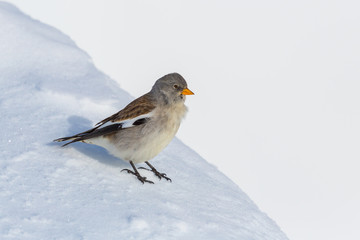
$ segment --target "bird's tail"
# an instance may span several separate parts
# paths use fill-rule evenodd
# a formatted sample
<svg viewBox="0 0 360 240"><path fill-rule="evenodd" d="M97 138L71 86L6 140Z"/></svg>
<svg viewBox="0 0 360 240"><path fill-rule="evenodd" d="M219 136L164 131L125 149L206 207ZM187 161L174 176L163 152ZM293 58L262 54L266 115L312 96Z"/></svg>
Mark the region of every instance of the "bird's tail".
<svg viewBox="0 0 360 240"><path fill-rule="evenodd" d="M85 140L86 139L88 139L89 134L93 132L101 126L98 126L96 127L81 133L79 133L75 135L67 137L59 138L52 141L57 142L70 141L70 142L63 144L62 147L64 147L72 143Z"/></svg>

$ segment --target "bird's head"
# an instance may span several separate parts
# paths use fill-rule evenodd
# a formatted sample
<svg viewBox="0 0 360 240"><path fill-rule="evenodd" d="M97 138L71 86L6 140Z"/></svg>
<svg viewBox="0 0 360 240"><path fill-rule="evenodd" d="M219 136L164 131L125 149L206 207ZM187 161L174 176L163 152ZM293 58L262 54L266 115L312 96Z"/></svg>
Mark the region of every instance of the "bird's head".
<svg viewBox="0 0 360 240"><path fill-rule="evenodd" d="M187 84L185 80L180 74L176 73L172 73L167 75L166 75L156 81L151 91L154 93L157 98L165 104L183 102L185 101L185 95L195 95L192 91L187 88Z"/></svg>

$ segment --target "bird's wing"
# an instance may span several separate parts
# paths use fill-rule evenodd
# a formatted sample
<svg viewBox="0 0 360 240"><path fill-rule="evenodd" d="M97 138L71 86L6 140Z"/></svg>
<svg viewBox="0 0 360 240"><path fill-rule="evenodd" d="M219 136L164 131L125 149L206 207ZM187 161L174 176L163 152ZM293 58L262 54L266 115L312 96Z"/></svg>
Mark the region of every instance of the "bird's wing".
<svg viewBox="0 0 360 240"><path fill-rule="evenodd" d="M111 134L118 131L122 129L140 125L145 123L149 120L153 113L152 111L155 109L155 101L151 98L150 94L146 94L136 99L129 104L123 109L117 113L97 123L95 127L91 129L81 133L72 136L61 138L54 140L58 142L67 141L71 141L62 146L65 146L74 142L81 141L88 139L105 135Z"/></svg>
<svg viewBox="0 0 360 240"><path fill-rule="evenodd" d="M149 93L136 99L126 106L125 108L105 119L96 124L97 127L103 127L114 124L121 124L121 128L126 128L139 125L145 122L143 119L147 119L152 116L152 112L155 108L155 103L153 99Z"/></svg>

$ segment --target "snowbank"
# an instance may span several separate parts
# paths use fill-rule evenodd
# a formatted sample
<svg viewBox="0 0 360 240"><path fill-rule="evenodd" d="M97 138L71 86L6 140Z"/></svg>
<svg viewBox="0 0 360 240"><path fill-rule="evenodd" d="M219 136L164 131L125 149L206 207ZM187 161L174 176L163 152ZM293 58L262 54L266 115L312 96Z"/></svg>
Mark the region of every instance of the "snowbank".
<svg viewBox="0 0 360 240"><path fill-rule="evenodd" d="M143 185L131 175L120 173L120 169L130 167L127 163L113 157L101 148L80 143L64 148L58 144L50 143L52 139L85 130L127 104L132 98L113 81L94 67L89 56L77 47L71 39L55 29L30 18L8 3L0 2L0 113L1 134L0 139L0 239L260 239L287 239L275 223L257 208L255 204L232 182L215 168L186 146L176 139L158 156L152 161L158 170L166 172L174 182L160 181L151 173L140 170L143 175L154 181L154 185L147 184ZM186 103L191 106L191 98Z"/></svg>

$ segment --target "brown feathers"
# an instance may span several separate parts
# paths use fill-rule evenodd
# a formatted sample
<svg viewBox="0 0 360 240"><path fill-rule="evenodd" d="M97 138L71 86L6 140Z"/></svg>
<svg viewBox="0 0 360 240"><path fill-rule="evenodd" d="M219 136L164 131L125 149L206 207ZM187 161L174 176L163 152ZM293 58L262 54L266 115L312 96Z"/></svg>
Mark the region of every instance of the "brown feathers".
<svg viewBox="0 0 360 240"><path fill-rule="evenodd" d="M146 94L136 99L126 106L125 108L109 117L103 120L96 124L101 126L107 122L111 121L112 122L116 122L123 121L129 119L134 118L141 115L146 114L152 111L155 107L155 101L151 96L149 93Z"/></svg>

